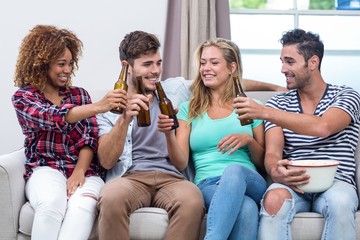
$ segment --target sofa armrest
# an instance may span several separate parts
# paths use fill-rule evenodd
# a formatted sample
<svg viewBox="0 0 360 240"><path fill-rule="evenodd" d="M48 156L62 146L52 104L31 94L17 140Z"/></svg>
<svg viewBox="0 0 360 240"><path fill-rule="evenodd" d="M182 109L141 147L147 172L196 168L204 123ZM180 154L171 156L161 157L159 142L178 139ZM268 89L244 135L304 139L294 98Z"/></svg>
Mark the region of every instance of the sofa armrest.
<svg viewBox="0 0 360 240"><path fill-rule="evenodd" d="M24 160L25 158L24 149L20 149L10 153L0 156L0 225L1 239L17 239L19 213L22 206L25 202L25 197L24 192L25 182L23 177L24 171L25 173Z"/></svg>

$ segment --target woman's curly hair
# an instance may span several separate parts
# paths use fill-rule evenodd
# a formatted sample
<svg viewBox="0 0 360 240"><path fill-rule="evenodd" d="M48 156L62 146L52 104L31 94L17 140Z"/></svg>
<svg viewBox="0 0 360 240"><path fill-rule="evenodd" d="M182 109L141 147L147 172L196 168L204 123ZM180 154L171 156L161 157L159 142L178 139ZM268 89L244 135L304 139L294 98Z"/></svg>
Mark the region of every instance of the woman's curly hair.
<svg viewBox="0 0 360 240"><path fill-rule="evenodd" d="M71 75L74 75L74 70L78 68L78 62L79 58L82 54L83 43L77 37L73 32L65 29L59 29L54 26L46 25L36 25L23 40L19 48L19 54L16 65L14 80L15 86L22 88L23 86L30 85L40 90L44 90L50 64L55 62L58 58L62 56L66 48L70 50L74 64L74 68L72 70L68 81L67 86L71 86Z"/></svg>

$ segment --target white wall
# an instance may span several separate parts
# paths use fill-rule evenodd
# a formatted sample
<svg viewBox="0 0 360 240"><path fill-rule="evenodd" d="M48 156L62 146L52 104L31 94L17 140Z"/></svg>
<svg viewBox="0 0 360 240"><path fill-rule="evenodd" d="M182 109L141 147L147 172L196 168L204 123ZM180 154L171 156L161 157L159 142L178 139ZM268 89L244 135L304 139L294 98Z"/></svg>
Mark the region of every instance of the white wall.
<svg viewBox="0 0 360 240"><path fill-rule="evenodd" d="M32 27L38 24L49 24L74 31L84 44L84 51L83 56L80 60L79 69L73 81L74 85L86 88L90 93L99 88L111 89L118 76L120 68L118 53L118 46L124 35L135 30L142 30L158 35L163 45L166 21L167 4L168 0L107 0L103 1L83 0L64 0L56 2L43 0L14 0L0 2L0 27L1 31L0 46L1 57L0 62L1 83L0 106L0 135L1 139L0 148L0 155L21 148L23 144L23 137L13 108L11 104L11 97L16 89L13 83L13 76L20 42Z"/></svg>

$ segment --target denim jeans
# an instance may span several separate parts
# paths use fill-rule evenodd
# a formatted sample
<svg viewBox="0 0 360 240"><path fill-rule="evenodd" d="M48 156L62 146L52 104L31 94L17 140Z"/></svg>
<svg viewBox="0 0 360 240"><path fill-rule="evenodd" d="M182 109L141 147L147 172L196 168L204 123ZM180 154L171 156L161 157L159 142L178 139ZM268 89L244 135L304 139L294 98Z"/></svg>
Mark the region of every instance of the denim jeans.
<svg viewBox="0 0 360 240"><path fill-rule="evenodd" d="M198 185L203 195L206 207L208 211L207 217L206 240L217 240L232 239L236 240L249 239L253 240L257 238L259 210L258 207L262 196L266 190L267 184L263 177L257 172L251 169L238 164L227 166L222 176L215 177L207 179Z"/></svg>
<svg viewBox="0 0 360 240"><path fill-rule="evenodd" d="M265 210L262 199L261 204L259 234L259 240L285 239L291 240L292 238L290 225L296 213L313 211L321 214L325 219L324 229L322 235L322 239L329 240L336 240L341 239L352 240L356 239L355 215L358 205L358 199L357 194L353 186L343 181L335 181L331 188L321 193L312 193L298 194L291 189L284 185L276 183L272 184L267 191L274 188L285 188L291 193L292 198L285 201L279 211L276 215L270 216Z"/></svg>

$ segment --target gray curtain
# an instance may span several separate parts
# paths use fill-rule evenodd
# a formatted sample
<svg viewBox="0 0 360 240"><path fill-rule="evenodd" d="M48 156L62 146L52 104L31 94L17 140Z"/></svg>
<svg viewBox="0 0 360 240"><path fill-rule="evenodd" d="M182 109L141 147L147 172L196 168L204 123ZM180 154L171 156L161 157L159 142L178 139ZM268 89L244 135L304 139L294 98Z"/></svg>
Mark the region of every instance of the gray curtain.
<svg viewBox="0 0 360 240"><path fill-rule="evenodd" d="M163 59L164 59L162 79L166 79L172 77L182 76L186 79L192 79L194 76L193 61L193 55L198 45L208 39L219 37L230 39L230 26L229 5L228 0L169 0L164 48Z"/></svg>

